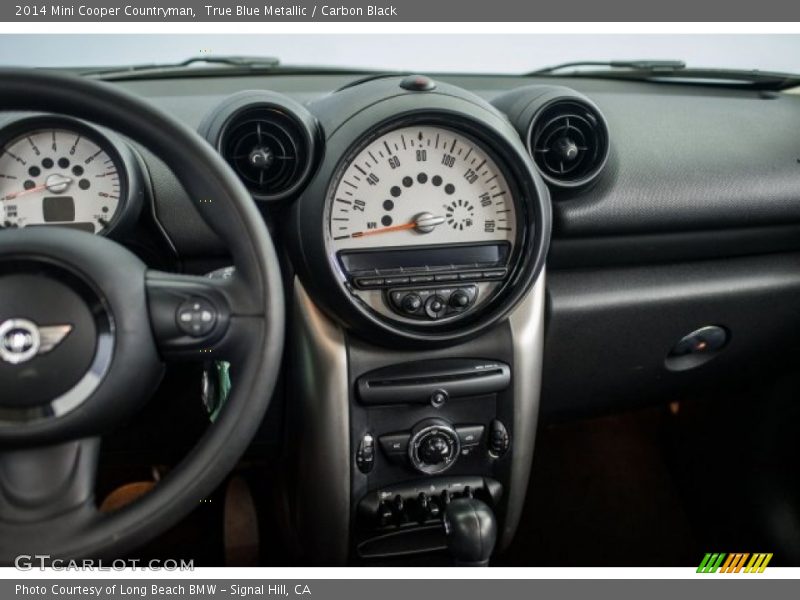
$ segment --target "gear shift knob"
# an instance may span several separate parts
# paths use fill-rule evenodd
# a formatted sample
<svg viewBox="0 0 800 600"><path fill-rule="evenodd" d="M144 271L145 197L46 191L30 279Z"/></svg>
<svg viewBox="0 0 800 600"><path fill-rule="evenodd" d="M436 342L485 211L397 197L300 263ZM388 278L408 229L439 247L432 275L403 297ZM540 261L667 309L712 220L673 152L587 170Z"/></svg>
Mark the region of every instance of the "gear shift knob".
<svg viewBox="0 0 800 600"><path fill-rule="evenodd" d="M457 566L488 566L490 558L495 546L497 534L496 520L492 510L487 504L480 500L472 498L458 498L452 500L447 506L444 519L444 524L448 548Z"/></svg>

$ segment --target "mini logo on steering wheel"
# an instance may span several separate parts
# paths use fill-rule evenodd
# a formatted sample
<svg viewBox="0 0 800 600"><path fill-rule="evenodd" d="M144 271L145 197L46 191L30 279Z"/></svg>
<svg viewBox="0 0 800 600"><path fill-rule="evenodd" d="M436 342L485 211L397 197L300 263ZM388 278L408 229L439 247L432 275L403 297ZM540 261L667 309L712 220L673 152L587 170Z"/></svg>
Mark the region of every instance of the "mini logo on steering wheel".
<svg viewBox="0 0 800 600"><path fill-rule="evenodd" d="M0 324L0 358L5 362L13 364L20 364L28 361L36 356L50 351L58 345L72 330L72 325L57 325L40 327L28 319L10 319Z"/></svg>

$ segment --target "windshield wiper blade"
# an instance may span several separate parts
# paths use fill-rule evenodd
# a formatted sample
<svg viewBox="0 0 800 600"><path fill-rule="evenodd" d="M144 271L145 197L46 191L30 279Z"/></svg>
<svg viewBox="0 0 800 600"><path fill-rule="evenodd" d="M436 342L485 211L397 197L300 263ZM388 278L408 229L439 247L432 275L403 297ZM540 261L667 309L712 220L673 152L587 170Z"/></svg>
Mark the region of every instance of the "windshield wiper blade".
<svg viewBox="0 0 800 600"><path fill-rule="evenodd" d="M552 73L572 68L593 67L604 67L612 69L628 69L654 71L668 71L681 70L686 68L686 62L678 60L653 60L645 59L643 60L622 60L600 61L590 61L586 60L561 63L554 65L538 69L525 74L529 76Z"/></svg>
<svg viewBox="0 0 800 600"><path fill-rule="evenodd" d="M680 83L717 85L759 90L782 90L800 85L800 76L792 74L768 72L755 70L715 69L687 69L676 71L630 70L626 71L583 71L570 74L569 77L582 78L597 78L639 81L655 83Z"/></svg>
<svg viewBox="0 0 800 600"><path fill-rule="evenodd" d="M710 84L761 90L781 90L800 85L800 75L795 74L754 70L703 68L688 68L682 61L582 61L547 67L527 74L524 76L549 76L560 77L614 79L662 83L666 82L677 83ZM558 72L571 67L580 67L565 73ZM593 66L605 67L598 69L580 69Z"/></svg>
<svg viewBox="0 0 800 600"><path fill-rule="evenodd" d="M222 56L209 55L193 57L176 63L163 63L139 64L117 67L99 68L80 71L80 75L93 77L112 78L116 76L124 77L132 74L155 73L161 73L182 70L196 64L204 64L221 65L239 68L266 69L273 69L280 66L280 60L275 57L221 55Z"/></svg>

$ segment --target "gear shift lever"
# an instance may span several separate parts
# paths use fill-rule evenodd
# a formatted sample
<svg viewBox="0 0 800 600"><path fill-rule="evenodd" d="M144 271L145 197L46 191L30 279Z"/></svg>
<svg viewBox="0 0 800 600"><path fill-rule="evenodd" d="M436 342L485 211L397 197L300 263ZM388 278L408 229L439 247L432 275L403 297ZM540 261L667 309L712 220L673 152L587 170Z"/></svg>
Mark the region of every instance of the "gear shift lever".
<svg viewBox="0 0 800 600"><path fill-rule="evenodd" d="M497 535L496 519L490 507L482 501L474 498L458 498L452 500L447 506L444 519L445 530L448 548L457 566L488 566L490 557L494 549Z"/></svg>

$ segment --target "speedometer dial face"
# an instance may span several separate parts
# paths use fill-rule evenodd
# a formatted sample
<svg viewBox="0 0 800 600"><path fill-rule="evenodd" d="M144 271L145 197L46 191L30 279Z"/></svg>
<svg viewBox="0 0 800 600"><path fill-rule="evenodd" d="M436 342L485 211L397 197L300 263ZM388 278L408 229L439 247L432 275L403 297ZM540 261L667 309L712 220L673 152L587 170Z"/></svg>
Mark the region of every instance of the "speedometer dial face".
<svg viewBox="0 0 800 600"><path fill-rule="evenodd" d="M79 131L59 127L35 129L12 138L0 146L0 226L5 228L49 225L64 226L95 233L103 232L120 210L123 191L122 167L102 143Z"/></svg>
<svg viewBox="0 0 800 600"><path fill-rule="evenodd" d="M515 242L517 229L514 199L506 177L486 149L476 140L444 127L420 125L395 129L379 137L358 152L343 168L329 201L328 214L329 239L334 251L422 245L494 242Z"/></svg>

